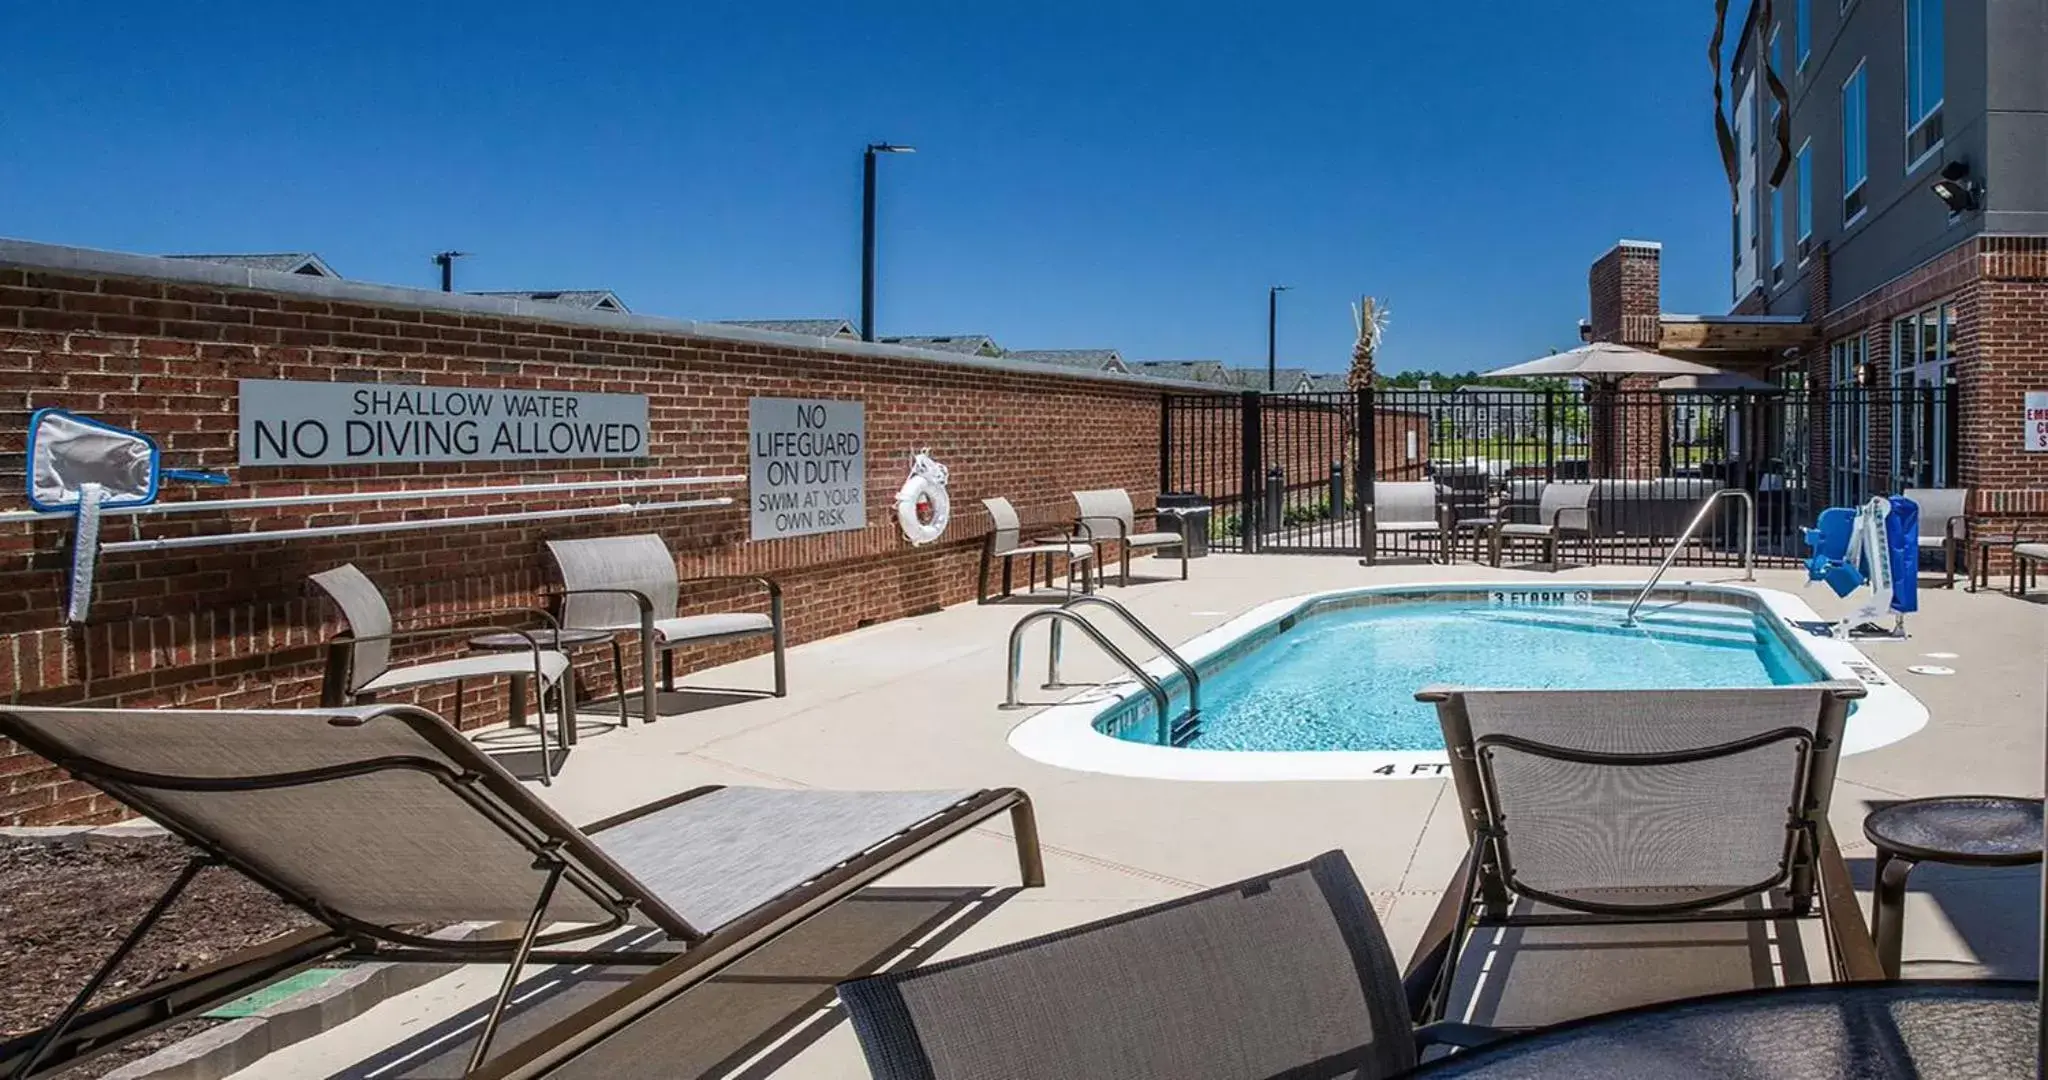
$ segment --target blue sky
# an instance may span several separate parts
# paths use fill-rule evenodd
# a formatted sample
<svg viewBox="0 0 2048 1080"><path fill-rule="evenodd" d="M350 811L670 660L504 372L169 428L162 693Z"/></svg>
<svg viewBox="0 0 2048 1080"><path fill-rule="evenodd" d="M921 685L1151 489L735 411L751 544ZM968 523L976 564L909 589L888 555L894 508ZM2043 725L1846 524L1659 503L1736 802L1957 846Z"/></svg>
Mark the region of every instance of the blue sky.
<svg viewBox="0 0 2048 1080"><path fill-rule="evenodd" d="M1479 0L1459 4L955 3L354 3L343 5L1 3L11 42L0 105L0 236L139 252L315 250L347 277L430 287L432 251L465 248L458 288L613 288L638 312L696 318L858 314L859 149L871 139L914 143L919 154L882 161L880 333L987 332L1008 348L1119 347L1128 358L1264 362L1266 286L1282 282L1282 363L1338 370L1349 357L1349 300L1364 291L1385 297L1394 315L1381 366L1462 370L1500 365L1574 344L1588 263L1620 237L1664 240L1667 310L1727 308L1727 195L1711 133L1707 3Z"/></svg>

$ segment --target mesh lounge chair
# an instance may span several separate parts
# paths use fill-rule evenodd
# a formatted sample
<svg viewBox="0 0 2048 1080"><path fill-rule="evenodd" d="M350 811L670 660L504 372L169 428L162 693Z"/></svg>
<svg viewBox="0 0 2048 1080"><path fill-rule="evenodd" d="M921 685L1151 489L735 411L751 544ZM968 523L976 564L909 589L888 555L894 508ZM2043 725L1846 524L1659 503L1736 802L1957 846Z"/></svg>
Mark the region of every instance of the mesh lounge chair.
<svg viewBox="0 0 2048 1080"><path fill-rule="evenodd" d="M956 960L841 984L839 990L875 1080L1066 1080L1101 1077L1122 1080L1253 1080L1393 1077L1415 1066L1420 1044L1471 1045L1492 1034L1456 1023L1412 1031L1406 993L1374 911L1343 853L1331 852L1305 863L1140 911Z"/></svg>
<svg viewBox="0 0 2048 1080"><path fill-rule="evenodd" d="M1900 494L1919 507L1919 525L1918 546L1921 550L1938 549L1942 551L1946 587L1953 588L1956 580L1955 571L1965 546L1970 488L1937 488L1933 489L1905 489Z"/></svg>
<svg viewBox="0 0 2048 1080"><path fill-rule="evenodd" d="M1836 979L1880 978L1876 955L1826 816L1848 704L1864 692L1856 683L1825 684L1728 690L1590 691L1426 689L1417 698L1437 706L1471 846L1411 964L1410 978L1434 981L1424 1018L1446 1015L1507 1027L1536 1026L1620 1008L1750 986L1774 977L1769 957L1774 946L1790 981L1804 965L1796 922L1819 911L1830 971ZM1495 953L1464 965L1466 949Z"/></svg>
<svg viewBox="0 0 2048 1080"><path fill-rule="evenodd" d="M475 624L406 631L395 630L392 614L378 587L352 563L310 577L339 607L348 625L348 634L331 644L322 703L333 707L371 699L379 693L447 682L457 683L454 716L458 728L461 720L462 683L471 679L533 679L544 709L547 689L559 691L560 740L566 745L574 742L576 719L571 660L559 650L541 648L533 633L502 627L480 627ZM466 638L493 631L516 634L527 639L528 650L474 654L446 660L392 667L391 643L409 639ZM551 784L553 765L544 716L536 725L540 739L542 784ZM545 612L519 610L515 612L553 621Z"/></svg>
<svg viewBox="0 0 2048 1080"><path fill-rule="evenodd" d="M1379 536L1392 536L1404 539L1414 536L1428 536L1436 539L1438 560L1448 562L1451 525L1437 485L1433 480L1412 482L1375 482L1372 486L1372 500L1364 510L1367 531L1366 558L1368 564L1376 563Z"/></svg>
<svg viewBox="0 0 2048 1080"><path fill-rule="evenodd" d="M1492 533L1491 560L1493 566L1500 567L1504 542L1512 540L1535 540L1545 543L1550 571L1558 570L1561 541L1567 536L1589 537L1591 530L1590 504L1596 489L1593 483L1547 483L1542 487L1533 522L1504 521L1494 527ZM1525 507L1509 506L1508 513L1527 512Z"/></svg>
<svg viewBox="0 0 2048 1080"><path fill-rule="evenodd" d="M674 691L673 648L769 635L773 642L774 697L787 695L784 616L781 586L773 579L757 576L694 578L687 585L740 581L760 584L768 594L770 612L726 612L682 616L677 613L681 586L673 557L659 535L645 534L593 539L547 541L562 581L561 622L565 628L640 631L644 721L651 723L657 719L655 672L658 656L663 689Z"/></svg>
<svg viewBox="0 0 2048 1080"><path fill-rule="evenodd" d="M491 1061L492 1073L525 1075L572 1056L771 939L933 847L1004 811L1010 812L1025 886L1043 884L1030 800L1021 791L857 792L710 787L683 792L579 829L566 822L441 719L414 706L394 705L338 710L257 712L0 708L0 732L167 827L199 850L182 876L129 934L60 1019L42 1031L0 1043L0 1072L13 1077L51 1072L168 1024L195 1016L304 967L344 960L503 963L511 967L470 1054L470 1072L483 1062L526 962L649 968L633 982ZM320 926L88 1011L81 1007L202 868L211 864L236 869L311 916ZM475 920L523 927L516 938L461 941L422 937L412 927ZM606 950L604 936L629 924L652 927L682 947ZM666 1075L653 1061L644 1076Z"/></svg>
<svg viewBox="0 0 2048 1080"><path fill-rule="evenodd" d="M1077 508L1076 528L1081 535L1090 539L1098 547L1113 541L1120 544L1120 586L1128 586L1131 550L1176 546L1180 548L1181 580L1188 580L1188 553L1180 531L1156 530L1140 532L1136 526L1137 515L1128 492L1122 489L1100 489L1073 492ZM1153 517L1176 516L1171 510L1154 510Z"/></svg>
<svg viewBox="0 0 2048 1080"><path fill-rule="evenodd" d="M981 500L993 527L984 542L978 580L977 603L987 603L992 568L996 559L1001 559L1001 596L1008 597L1012 592L1012 560L1021 555L1029 558L1027 582L1035 589L1039 556L1046 557L1045 581L1049 589L1053 582L1055 558L1064 556L1068 561L1066 595L1071 597L1077 569L1084 591L1088 591L1088 568L1094 562L1095 548L1087 543L1062 540L1026 543L1022 537L1022 526L1018 513L1007 499L998 497Z"/></svg>

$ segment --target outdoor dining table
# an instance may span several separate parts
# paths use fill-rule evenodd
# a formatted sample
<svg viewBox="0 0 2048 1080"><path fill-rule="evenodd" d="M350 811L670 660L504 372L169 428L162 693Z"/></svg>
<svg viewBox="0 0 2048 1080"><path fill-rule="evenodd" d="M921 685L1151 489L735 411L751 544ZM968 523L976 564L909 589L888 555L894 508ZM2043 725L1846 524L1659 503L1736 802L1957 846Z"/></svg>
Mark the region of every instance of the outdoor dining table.
<svg viewBox="0 0 2048 1080"><path fill-rule="evenodd" d="M1530 1078L1585 1080L1843 1078L1859 1080L1993 1080L2036 1076L2038 1021L2035 983L2015 981L1916 980L1912 981L1824 984L1750 991L1672 1002L1575 1021L1515 1036L1423 1066L1409 1075L1520 1080Z"/></svg>

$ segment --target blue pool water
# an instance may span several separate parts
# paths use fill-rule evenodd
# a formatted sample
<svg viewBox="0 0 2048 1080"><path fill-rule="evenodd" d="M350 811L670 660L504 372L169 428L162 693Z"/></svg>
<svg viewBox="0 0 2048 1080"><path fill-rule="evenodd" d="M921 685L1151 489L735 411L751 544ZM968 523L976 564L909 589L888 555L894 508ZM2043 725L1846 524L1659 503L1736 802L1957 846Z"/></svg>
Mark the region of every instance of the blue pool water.
<svg viewBox="0 0 2048 1080"><path fill-rule="evenodd" d="M1765 618L1741 607L1707 603L1680 604L1644 613L1636 629L1621 626L1622 606L1599 603L1578 607L1496 608L1480 593L1469 601L1427 602L1327 609L1305 614L1291 627L1243 649L1227 650L1215 668L1203 672L1200 733L1188 746L1195 749L1243 751L1362 750L1442 750L1443 742L1434 707L1414 701L1415 691L1432 684L1501 689L1629 689L1755 687L1819 681L1822 677ZM1141 697L1102 720L1103 730L1132 741L1158 742L1151 704ZM1185 688L1176 685L1176 706L1182 707Z"/></svg>

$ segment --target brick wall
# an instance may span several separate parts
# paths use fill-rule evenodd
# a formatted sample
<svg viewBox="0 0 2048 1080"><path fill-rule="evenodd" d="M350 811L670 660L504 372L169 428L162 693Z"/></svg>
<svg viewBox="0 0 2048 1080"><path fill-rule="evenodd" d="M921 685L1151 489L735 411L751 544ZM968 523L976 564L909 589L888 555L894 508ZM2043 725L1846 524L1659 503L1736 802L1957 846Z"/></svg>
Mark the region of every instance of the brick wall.
<svg viewBox="0 0 2048 1080"><path fill-rule="evenodd" d="M194 282L221 273L168 264L159 277L0 266L0 509L20 508L25 416L34 408L59 405L156 436L171 466L229 469L234 485L217 491L168 486L166 499L262 496L746 472L747 400L754 395L863 400L867 417L867 527L856 532L749 544L744 481L705 492L735 497L730 507L105 556L91 622L79 630L61 626L67 522L0 523L0 699L17 702L213 707L302 706L316 704L326 639L339 630L337 615L308 592L307 574L351 560L379 582L402 619L441 620L481 608L538 605L547 574L542 538L658 531L676 553L684 576L767 572L784 582L792 640L802 642L972 598L983 518L977 499L1003 494L1039 523L1070 517L1073 488L1127 487L1142 508L1156 495L1160 391L1138 383L956 364L873 347L807 347L761 335L737 341L636 319L615 330L578 315L507 314L475 299L367 288L340 289L251 276L265 288ZM237 468L236 379L273 378L648 394L652 456L641 460ZM438 501L321 504L250 514L110 519L104 538L172 536L616 503L616 491ZM121 816L120 807L32 756L0 743L0 823L96 822ZM952 470L953 525L941 543L914 550L896 530L892 500L914 449L927 447ZM464 711L470 725L502 718L497 688L473 687ZM737 588L689 595L693 608L760 603ZM759 650L750 644L678 656L684 670ZM454 703L446 688L418 699L446 714ZM633 494L668 501L689 493Z"/></svg>
<svg viewBox="0 0 2048 1080"><path fill-rule="evenodd" d="M1661 246L1653 243L1623 240L1594 263L1589 271L1590 322L1593 340L1620 343L1654 350L1660 338L1661 298Z"/></svg>

